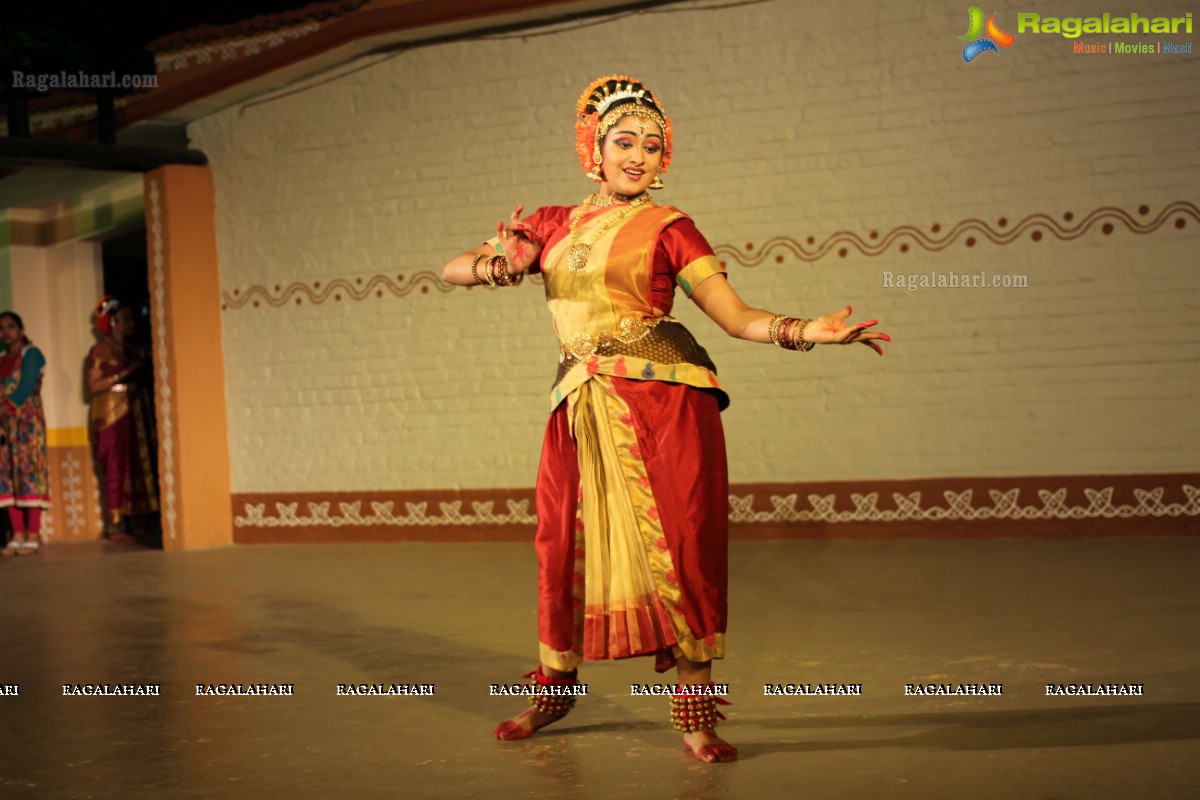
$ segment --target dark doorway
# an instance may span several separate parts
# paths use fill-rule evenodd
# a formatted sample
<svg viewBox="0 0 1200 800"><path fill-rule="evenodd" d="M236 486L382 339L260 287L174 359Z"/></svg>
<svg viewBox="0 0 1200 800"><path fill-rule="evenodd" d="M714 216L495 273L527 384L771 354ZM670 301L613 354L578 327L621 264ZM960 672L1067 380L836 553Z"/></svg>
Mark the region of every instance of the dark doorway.
<svg viewBox="0 0 1200 800"><path fill-rule="evenodd" d="M151 347L150 302L148 275L147 232L142 228L104 242L102 246L103 279L104 293L116 297L133 310L137 321L134 340L149 351Z"/></svg>

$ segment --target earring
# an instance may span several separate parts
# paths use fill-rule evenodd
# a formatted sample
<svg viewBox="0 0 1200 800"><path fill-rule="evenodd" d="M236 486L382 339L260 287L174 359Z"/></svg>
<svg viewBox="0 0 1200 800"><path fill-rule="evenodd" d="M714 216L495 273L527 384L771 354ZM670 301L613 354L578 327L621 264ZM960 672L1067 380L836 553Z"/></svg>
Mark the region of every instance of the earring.
<svg viewBox="0 0 1200 800"><path fill-rule="evenodd" d="M660 174L656 174L652 181L647 188L654 190L659 190L664 188L664 184Z"/></svg>
<svg viewBox="0 0 1200 800"><path fill-rule="evenodd" d="M602 157L599 148L598 143L594 148L592 159L593 159L594 165L591 170L587 173L592 180L598 183L603 182L601 170Z"/></svg>

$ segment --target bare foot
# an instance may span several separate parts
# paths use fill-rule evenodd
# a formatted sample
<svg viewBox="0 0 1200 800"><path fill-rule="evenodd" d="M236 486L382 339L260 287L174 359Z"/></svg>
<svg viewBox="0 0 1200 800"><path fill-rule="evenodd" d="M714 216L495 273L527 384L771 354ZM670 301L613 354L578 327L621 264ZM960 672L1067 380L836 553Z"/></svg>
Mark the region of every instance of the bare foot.
<svg viewBox="0 0 1200 800"><path fill-rule="evenodd" d="M529 708L513 719L502 722L496 728L494 734L496 738L504 740L515 740L527 738L540 729L563 718L567 712L555 714L544 712L534 708Z"/></svg>
<svg viewBox="0 0 1200 800"><path fill-rule="evenodd" d="M684 742L686 747L696 759L706 763L728 762L737 760L738 752L736 748L723 740L711 730L703 730L684 734Z"/></svg>

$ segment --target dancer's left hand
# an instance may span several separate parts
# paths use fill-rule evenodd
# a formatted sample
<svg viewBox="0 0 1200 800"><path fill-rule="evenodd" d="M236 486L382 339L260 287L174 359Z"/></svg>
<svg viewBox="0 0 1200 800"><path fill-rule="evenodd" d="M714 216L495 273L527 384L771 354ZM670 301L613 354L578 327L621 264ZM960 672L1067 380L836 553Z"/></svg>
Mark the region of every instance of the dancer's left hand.
<svg viewBox="0 0 1200 800"><path fill-rule="evenodd" d="M860 343L869 347L882 356L883 352L880 341L891 342L890 336L884 332L867 330L879 323L873 319L860 323L848 323L847 319L852 312L852 308L848 306L840 311L814 319L806 325L802 334L806 341L821 344L847 344Z"/></svg>

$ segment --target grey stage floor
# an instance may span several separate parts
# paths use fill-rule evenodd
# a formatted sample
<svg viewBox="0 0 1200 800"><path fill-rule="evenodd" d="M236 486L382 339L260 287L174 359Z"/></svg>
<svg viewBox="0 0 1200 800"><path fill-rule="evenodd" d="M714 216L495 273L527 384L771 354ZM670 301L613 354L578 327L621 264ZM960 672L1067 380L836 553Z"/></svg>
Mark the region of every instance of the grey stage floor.
<svg viewBox="0 0 1200 800"><path fill-rule="evenodd" d="M522 743L492 740L494 723L524 706L517 699L488 697L488 684L512 680L536 664L534 562L529 545L488 544L243 547L184 554L106 551L101 545L51 548L47 555L0 562L1 685L19 684L19 695L0 696L0 797L6 798L515 798L1192 798L1200 796L1200 599L1196 584L1200 539L740 542L733 546L729 656L715 672L735 700L721 732L742 750L739 763L707 767L687 758L669 727L664 699L630 697L630 684L658 681L646 659L587 666L590 694L565 721ZM763 683L862 683L863 696L765 697ZM1143 697L1047 697L1046 683L1145 684ZM295 684L292 697L198 697L196 683ZM1003 683L1000 697L904 696L907 683ZM436 684L433 697L338 697L339 683ZM66 697L62 684L161 683L159 697Z"/></svg>

